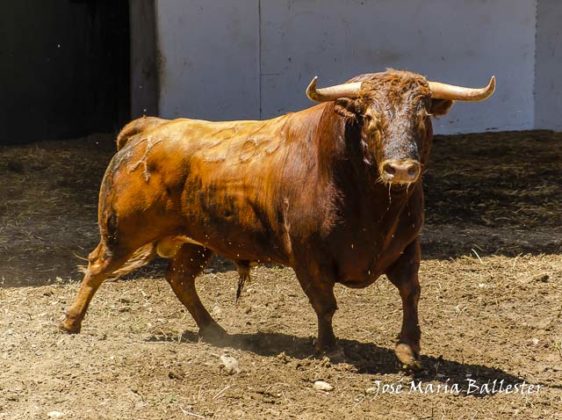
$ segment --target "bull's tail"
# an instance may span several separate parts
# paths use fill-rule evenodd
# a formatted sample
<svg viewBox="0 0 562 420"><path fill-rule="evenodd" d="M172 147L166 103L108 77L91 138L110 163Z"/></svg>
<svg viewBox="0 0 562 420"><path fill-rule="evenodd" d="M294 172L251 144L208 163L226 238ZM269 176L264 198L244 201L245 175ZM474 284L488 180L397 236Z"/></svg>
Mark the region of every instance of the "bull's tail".
<svg viewBox="0 0 562 420"><path fill-rule="evenodd" d="M116 143L116 147L118 151L122 149L128 142L135 135L160 125L168 121L168 120L156 117L150 117L144 116L134 120L130 122L126 125L122 129L117 136Z"/></svg>
<svg viewBox="0 0 562 420"><path fill-rule="evenodd" d="M128 274L150 263L157 255L156 249L158 244L154 242L153 243L149 243L137 249L122 266L111 273L108 277L109 280L115 280ZM78 266L80 272L86 273L87 267L83 265Z"/></svg>
<svg viewBox="0 0 562 420"><path fill-rule="evenodd" d="M138 249L132 254L125 264L111 274L111 278L115 279L119 278L136 270L148 264L157 256L156 249L156 243L149 243Z"/></svg>

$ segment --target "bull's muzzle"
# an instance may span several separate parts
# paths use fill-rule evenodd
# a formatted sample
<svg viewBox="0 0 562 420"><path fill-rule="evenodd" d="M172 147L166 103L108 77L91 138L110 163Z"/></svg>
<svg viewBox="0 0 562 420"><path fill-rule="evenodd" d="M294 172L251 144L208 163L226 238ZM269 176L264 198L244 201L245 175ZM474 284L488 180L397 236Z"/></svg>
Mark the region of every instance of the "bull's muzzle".
<svg viewBox="0 0 562 420"><path fill-rule="evenodd" d="M410 159L393 159L391 160L385 160L381 165L381 178L385 183L394 184L410 184L415 182L419 179L421 171L421 166L418 161Z"/></svg>

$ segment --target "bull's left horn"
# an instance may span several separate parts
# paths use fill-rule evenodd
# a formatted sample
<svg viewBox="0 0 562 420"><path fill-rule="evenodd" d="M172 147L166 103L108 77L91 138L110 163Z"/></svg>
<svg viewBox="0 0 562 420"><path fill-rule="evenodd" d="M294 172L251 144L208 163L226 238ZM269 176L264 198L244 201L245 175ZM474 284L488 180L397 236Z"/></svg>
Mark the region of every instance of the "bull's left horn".
<svg viewBox="0 0 562 420"><path fill-rule="evenodd" d="M496 81L495 80L495 76L492 76L487 86L482 88L470 88L429 81L428 83L433 98L446 100L469 101L482 101L487 99L492 96L495 90Z"/></svg>
<svg viewBox="0 0 562 420"><path fill-rule="evenodd" d="M362 82L347 83L318 89L316 88L318 76L315 76L309 84L306 90L306 94L309 99L313 101L322 102L332 101L342 97L353 98L358 96L361 88Z"/></svg>

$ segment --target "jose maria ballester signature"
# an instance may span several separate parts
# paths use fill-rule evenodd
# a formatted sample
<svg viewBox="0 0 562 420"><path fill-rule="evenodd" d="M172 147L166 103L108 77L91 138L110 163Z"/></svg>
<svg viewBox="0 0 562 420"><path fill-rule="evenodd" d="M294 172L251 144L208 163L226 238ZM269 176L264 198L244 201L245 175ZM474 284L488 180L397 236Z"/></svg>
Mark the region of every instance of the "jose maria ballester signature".
<svg viewBox="0 0 562 420"><path fill-rule="evenodd" d="M420 380L415 380L408 382L404 382L386 383L379 380L375 380L373 386L367 390L370 395L396 394L444 394L459 395L461 394L479 396L499 394L510 394L531 395L536 394L540 391L541 385L530 384L524 381L516 383L509 383L502 379L496 379L481 383L468 377L464 382L454 382L449 379L440 383L424 382Z"/></svg>

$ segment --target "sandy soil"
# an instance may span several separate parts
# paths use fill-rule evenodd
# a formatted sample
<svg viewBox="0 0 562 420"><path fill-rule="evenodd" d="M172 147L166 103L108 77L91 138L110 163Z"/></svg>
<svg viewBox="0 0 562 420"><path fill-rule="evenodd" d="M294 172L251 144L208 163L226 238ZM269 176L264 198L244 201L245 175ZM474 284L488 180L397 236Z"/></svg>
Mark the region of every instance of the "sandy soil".
<svg viewBox="0 0 562 420"><path fill-rule="evenodd" d="M97 242L96 213L97 190L105 167L113 152L112 140L103 134L73 141L55 141L20 147L0 147L0 399L0 418L137 418L391 418L562 418L562 135L548 132L525 132L436 137L431 168L425 178L427 194L427 224L423 236L421 322L424 371L416 377L400 372L391 350L402 319L398 291L384 278L362 291L337 287L339 308L334 324L347 360L334 364L313 354L316 318L290 269L278 267L257 267L238 306L234 302L237 276L229 263L215 259L198 282L200 293L209 309L232 336L227 343L206 343L198 341L195 324L162 278L164 265L161 261L127 279L103 284L92 305L79 336L60 335L55 326L76 291L80 277L75 267ZM240 371L229 374L220 359L226 354L237 360ZM320 379L334 386L330 392L316 390L312 385ZM523 384L523 392L506 392L506 385Z"/></svg>

